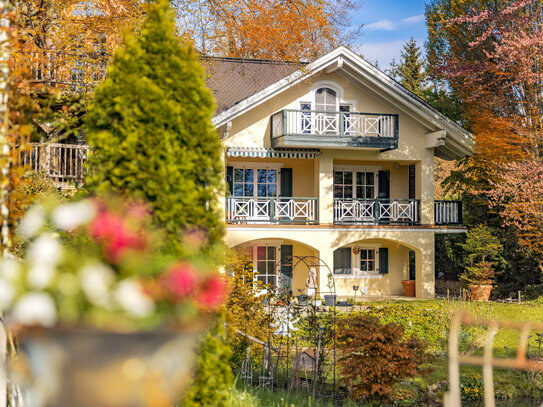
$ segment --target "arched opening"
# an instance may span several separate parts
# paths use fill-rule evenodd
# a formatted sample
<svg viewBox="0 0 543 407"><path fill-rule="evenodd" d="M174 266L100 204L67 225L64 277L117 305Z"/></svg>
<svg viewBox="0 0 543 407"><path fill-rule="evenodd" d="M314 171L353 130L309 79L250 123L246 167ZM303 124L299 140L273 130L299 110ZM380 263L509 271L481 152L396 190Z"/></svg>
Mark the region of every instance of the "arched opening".
<svg viewBox="0 0 543 407"><path fill-rule="evenodd" d="M422 271L421 251L402 242L384 239L368 239L351 242L337 248L334 252L334 263L332 268L335 280L338 297L348 297L367 298L387 296L405 296L410 293L404 291L404 285L415 287L415 280L421 279ZM421 297L421 292L416 294ZM410 281L409 285L404 283Z"/></svg>

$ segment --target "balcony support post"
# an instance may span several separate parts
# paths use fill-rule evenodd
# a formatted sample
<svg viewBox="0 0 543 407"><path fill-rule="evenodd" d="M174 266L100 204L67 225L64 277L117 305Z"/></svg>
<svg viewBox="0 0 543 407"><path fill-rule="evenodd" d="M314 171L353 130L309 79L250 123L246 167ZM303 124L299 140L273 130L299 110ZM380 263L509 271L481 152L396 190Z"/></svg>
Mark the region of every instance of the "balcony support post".
<svg viewBox="0 0 543 407"><path fill-rule="evenodd" d="M320 221L321 224L333 224L334 209L333 188L333 157L325 153L318 158L319 176L318 200Z"/></svg>
<svg viewBox="0 0 543 407"><path fill-rule="evenodd" d="M433 152L425 157L420 162L416 164L416 196L420 198L420 223L424 225L434 225L434 219L434 161Z"/></svg>
<svg viewBox="0 0 543 407"><path fill-rule="evenodd" d="M430 299L435 297L435 265L434 250L435 238L433 233L427 233L425 237L423 246L419 249L415 251L416 277L416 297L421 298Z"/></svg>

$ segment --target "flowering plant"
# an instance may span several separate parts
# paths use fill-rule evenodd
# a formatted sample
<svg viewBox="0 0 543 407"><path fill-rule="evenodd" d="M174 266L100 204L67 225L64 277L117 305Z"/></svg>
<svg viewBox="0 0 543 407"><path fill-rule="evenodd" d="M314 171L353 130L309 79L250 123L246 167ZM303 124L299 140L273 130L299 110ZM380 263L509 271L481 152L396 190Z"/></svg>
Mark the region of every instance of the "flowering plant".
<svg viewBox="0 0 543 407"><path fill-rule="evenodd" d="M114 326L121 329L143 328L166 324L176 324L188 321L202 314L214 313L226 298L226 280L216 271L212 270L199 253L205 241L205 233L195 230L183 236L187 253L182 260L161 248L161 232L151 224L150 210L141 202L94 198L75 202L56 205L47 202L33 206L21 220L18 232L26 242L24 259L5 258L0 261L0 307L7 315L8 320L21 324L50 326L59 323L82 323L100 326Z"/></svg>

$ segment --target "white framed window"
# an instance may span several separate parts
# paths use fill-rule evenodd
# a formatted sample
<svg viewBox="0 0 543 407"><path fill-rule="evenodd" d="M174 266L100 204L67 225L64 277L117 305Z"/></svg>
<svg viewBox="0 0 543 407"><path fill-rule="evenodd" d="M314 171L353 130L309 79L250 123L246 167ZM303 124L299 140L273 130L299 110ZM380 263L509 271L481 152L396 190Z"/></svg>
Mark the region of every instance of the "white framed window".
<svg viewBox="0 0 543 407"><path fill-rule="evenodd" d="M260 164L245 164L242 166L233 166L233 196L238 197L277 197L280 193L280 182L279 180L281 164L270 165Z"/></svg>
<svg viewBox="0 0 543 407"><path fill-rule="evenodd" d="M376 183L377 179L377 171L364 169L355 170L349 169L334 169L334 198L343 199L374 199L376 196L377 187Z"/></svg>
<svg viewBox="0 0 543 407"><path fill-rule="evenodd" d="M353 245L337 249L334 253L334 277L339 278L383 278L379 271L379 254L380 244L366 244L364 245Z"/></svg>
<svg viewBox="0 0 543 407"><path fill-rule="evenodd" d="M377 250L374 248L361 248L359 255L359 269L361 274L378 274L377 257Z"/></svg>

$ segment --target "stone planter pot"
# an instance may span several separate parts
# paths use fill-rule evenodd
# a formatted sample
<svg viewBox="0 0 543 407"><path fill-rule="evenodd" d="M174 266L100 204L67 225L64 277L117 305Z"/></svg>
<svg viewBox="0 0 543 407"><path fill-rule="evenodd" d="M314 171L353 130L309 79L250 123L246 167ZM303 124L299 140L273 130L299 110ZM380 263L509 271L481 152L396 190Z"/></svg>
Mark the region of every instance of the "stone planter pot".
<svg viewBox="0 0 543 407"><path fill-rule="evenodd" d="M492 285L471 285L469 286L470 290L470 300L475 301L487 301L489 300L492 289Z"/></svg>
<svg viewBox="0 0 543 407"><path fill-rule="evenodd" d="M403 280L401 281L403 288L405 297L415 297L415 291L416 293L415 286L415 280Z"/></svg>
<svg viewBox="0 0 543 407"><path fill-rule="evenodd" d="M164 331L129 333L107 332L89 329L45 328L25 328L16 335L21 349L16 358L9 361L8 373L11 382L21 389L25 406L40 407L148 407L171 407L191 382L197 342L204 328L184 332Z"/></svg>
<svg viewBox="0 0 543 407"><path fill-rule="evenodd" d="M303 295L297 295L298 305L302 306L306 306L308 302L308 295L303 294Z"/></svg>
<svg viewBox="0 0 543 407"><path fill-rule="evenodd" d="M337 296L335 295L324 295L325 305L328 306L335 306L336 304L336 300Z"/></svg>

